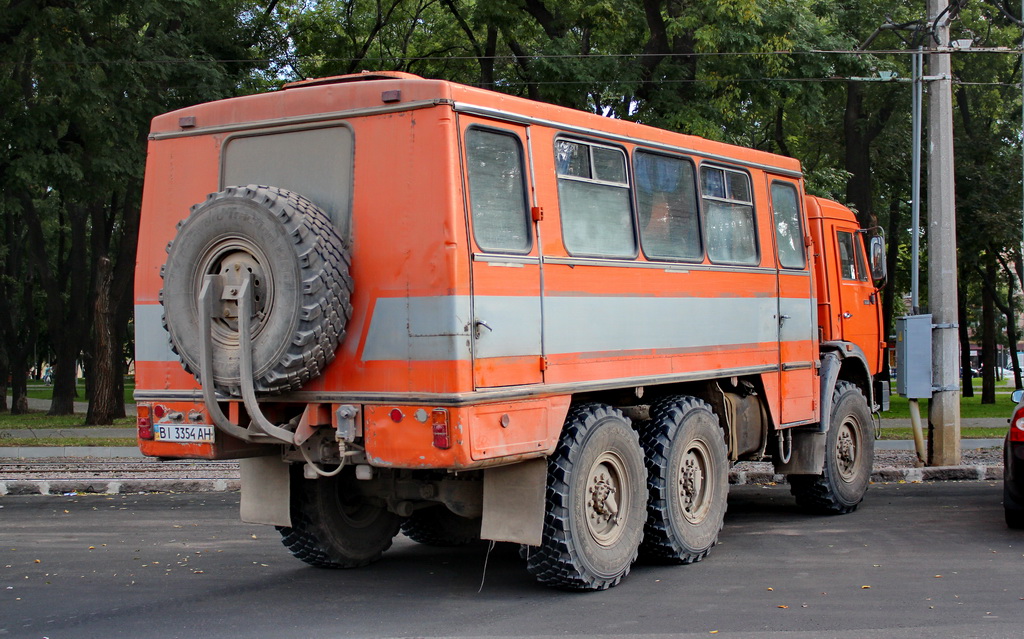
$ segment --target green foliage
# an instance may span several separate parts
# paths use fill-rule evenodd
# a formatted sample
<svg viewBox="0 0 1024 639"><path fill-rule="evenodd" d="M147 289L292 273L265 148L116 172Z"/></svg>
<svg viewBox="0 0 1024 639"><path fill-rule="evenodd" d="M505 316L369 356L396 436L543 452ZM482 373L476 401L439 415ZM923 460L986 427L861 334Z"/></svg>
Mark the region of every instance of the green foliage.
<svg viewBox="0 0 1024 639"><path fill-rule="evenodd" d="M910 76L909 50L928 43L919 32L877 28L923 19L924 6L918 0L728 0L693 2L662 0L272 0L88 0L73 4L57 0L4 0L0 9L0 185L0 315L14 320L0 325L0 366L26 344L51 355L60 349L75 359L88 352L92 318L81 318L96 284L96 261L103 255L130 262L141 189L148 121L158 113L232 95L271 90L290 80L372 70L396 70L466 83L796 157L803 163L808 192L853 204L864 221L893 227L898 269L892 277L897 301L909 286L910 88L906 82L863 82L883 70ZM955 53L956 101L958 224L963 291L970 311L987 292L975 268L982 259L996 258L1009 265L1020 255L1020 56L1001 53ZM990 3L971 3L953 21L954 37L970 36L982 47L1018 47L1022 33ZM14 328L37 316L47 318L34 333ZM1009 300L1006 283L1000 280L996 293ZM128 316L117 318L123 336Z"/></svg>

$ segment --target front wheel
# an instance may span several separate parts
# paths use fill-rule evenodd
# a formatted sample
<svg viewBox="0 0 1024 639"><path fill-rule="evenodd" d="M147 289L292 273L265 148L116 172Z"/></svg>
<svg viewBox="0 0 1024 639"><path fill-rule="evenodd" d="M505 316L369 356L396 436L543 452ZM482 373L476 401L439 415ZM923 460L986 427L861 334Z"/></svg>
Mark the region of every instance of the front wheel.
<svg viewBox="0 0 1024 639"><path fill-rule="evenodd" d="M800 506L812 512L823 514L845 514L855 510L863 498L869 483L873 463L874 449L871 416L866 399L860 389L850 382L839 381L833 393L829 428L826 439L826 453L823 471L820 475L789 475L791 491Z"/></svg>
<svg viewBox="0 0 1024 639"><path fill-rule="evenodd" d="M568 415L565 428L554 454L549 458L545 521L541 546L528 552L527 569L540 583L572 590L604 590L619 583L628 572L637 555L642 536L646 498L644 461L637 434L619 410L599 404L575 406Z"/></svg>

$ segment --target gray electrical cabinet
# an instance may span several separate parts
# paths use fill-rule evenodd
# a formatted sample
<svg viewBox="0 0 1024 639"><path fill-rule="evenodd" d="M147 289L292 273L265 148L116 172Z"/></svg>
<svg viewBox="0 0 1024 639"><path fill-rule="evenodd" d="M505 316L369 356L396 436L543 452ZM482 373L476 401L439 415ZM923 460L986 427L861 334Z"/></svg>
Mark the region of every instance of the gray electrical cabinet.
<svg viewBox="0 0 1024 639"><path fill-rule="evenodd" d="M896 321L896 344L897 392L900 396L910 398L930 398L932 394L932 314L899 317Z"/></svg>

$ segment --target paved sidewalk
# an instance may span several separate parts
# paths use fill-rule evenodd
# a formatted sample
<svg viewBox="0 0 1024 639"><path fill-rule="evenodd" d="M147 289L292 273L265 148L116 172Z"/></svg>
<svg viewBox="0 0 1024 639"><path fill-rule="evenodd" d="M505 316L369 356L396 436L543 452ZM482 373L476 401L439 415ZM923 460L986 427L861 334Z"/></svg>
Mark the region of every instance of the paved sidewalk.
<svg viewBox="0 0 1024 639"><path fill-rule="evenodd" d="M158 492L215 492L238 489L237 475L226 478L155 477L146 479L105 478L16 480L0 476L0 494L63 494L76 492L91 493ZM955 480L1002 480L1002 464L991 463L992 453L984 453L987 463L975 464L967 463L954 467L938 467L916 468L904 463L892 468L890 463L876 458L872 480L878 482L909 482ZM0 460L56 458L78 458L96 461L143 457L136 447L46 446L0 447ZM46 429L0 429L0 439L16 438L55 438L70 437L135 438L135 429L130 427L74 428ZM774 474L770 463L751 464L743 463L730 470L730 483L737 485L751 483L785 483L785 476ZM914 443L908 440L876 440L875 451L914 451ZM966 451L1002 447L1002 438L996 439L962 439L962 449ZM962 419L962 426L1002 428L1007 427L1007 418ZM910 427L910 419L882 419L881 428ZM50 401L29 399L32 410L48 410ZM86 413L87 403L75 403L76 412ZM134 404L125 408L130 416L134 410Z"/></svg>

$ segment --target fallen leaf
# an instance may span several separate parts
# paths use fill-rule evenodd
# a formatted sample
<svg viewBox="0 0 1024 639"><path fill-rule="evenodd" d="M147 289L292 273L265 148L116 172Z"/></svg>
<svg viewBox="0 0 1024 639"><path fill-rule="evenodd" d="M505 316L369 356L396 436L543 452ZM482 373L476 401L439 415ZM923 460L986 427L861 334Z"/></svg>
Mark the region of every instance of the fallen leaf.
<svg viewBox="0 0 1024 639"><path fill-rule="evenodd" d="M872 587L869 585L865 585L861 586L861 589L869 589Z"/></svg>
<svg viewBox="0 0 1024 639"><path fill-rule="evenodd" d="M767 590L768 591L772 591L775 590L771 587L768 587Z"/></svg>
<svg viewBox="0 0 1024 639"><path fill-rule="evenodd" d="M779 605L778 608L783 609L787 609L790 607L787 605Z"/></svg>

